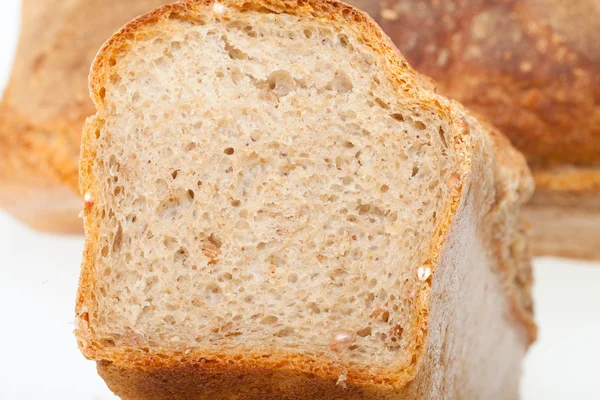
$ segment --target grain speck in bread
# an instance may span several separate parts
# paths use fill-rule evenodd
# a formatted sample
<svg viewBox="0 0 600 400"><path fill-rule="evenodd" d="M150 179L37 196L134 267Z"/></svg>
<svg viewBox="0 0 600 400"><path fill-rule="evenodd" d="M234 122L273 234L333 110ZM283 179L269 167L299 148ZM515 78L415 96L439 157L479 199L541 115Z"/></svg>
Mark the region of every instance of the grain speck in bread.
<svg viewBox="0 0 600 400"><path fill-rule="evenodd" d="M222 398L269 399L516 398L522 357L535 336L530 297L531 271L520 219L520 207L532 193L531 179L523 160L500 135L481 125L460 106L433 93L429 81L415 74L368 16L337 1L229 1L194 1L163 7L132 22L108 41L93 64L90 82L97 113L85 124L81 160L81 190L94 200L85 210L86 245L77 305L79 345L86 356L94 360L110 388L124 399L195 399Z"/></svg>

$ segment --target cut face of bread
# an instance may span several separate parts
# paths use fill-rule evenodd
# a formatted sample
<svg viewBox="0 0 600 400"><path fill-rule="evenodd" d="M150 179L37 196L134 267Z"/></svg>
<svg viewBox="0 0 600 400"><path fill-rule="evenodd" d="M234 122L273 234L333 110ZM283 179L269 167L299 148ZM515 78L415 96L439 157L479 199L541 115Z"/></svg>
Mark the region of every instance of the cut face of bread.
<svg viewBox="0 0 600 400"><path fill-rule="evenodd" d="M479 188L474 165L492 154L482 128L461 109L427 90L428 82L411 71L372 22L359 12L335 2L228 2L193 2L165 7L134 22L110 40L101 51L92 70L91 87L98 113L86 123L81 167L83 192L87 194L86 221L87 240L78 306L78 336L84 353L106 367L135 368L146 365L150 374L190 365L191 375L179 371L169 382L172 398L204 398L208 393L176 392L196 380L210 379L228 390L237 387L222 377L232 371L247 377L264 368L266 376L284 371L307 374L297 382L329 382L343 399L346 385L387 385L388 394L400 390L416 376L426 344L430 291L443 242L456 215L464 183L472 179L476 207L489 207L493 196L491 171L482 175ZM133 378L127 382L112 379L108 368L104 374L112 389L125 398L149 398ZM504 300L488 306L497 311L506 307ZM527 185L525 172L517 180L518 186ZM160 363L173 359L178 367ZM248 384L238 383L239 395Z"/></svg>
<svg viewBox="0 0 600 400"><path fill-rule="evenodd" d="M110 107L91 122L97 127L95 177L106 177L98 185L94 208L101 213L95 268L100 277L99 320L103 335L142 331L147 340L174 344L197 343L208 350L239 350L246 343L292 351L304 340L309 353L327 352L336 360L340 352L353 361L366 364L376 354L375 369L410 364L410 352L399 351L409 345L414 298L426 279L419 280L418 271L425 263L433 236L449 207L449 178L458 168L455 151L438 132L449 131L447 122L427 110L415 113L416 101L396 99L396 91L375 60L377 53L353 39L351 31L318 20L309 24L291 15L250 11L229 20L208 20L203 24L172 20L155 36L136 43L111 71L103 102ZM342 349L332 352L338 330L356 337Z"/></svg>

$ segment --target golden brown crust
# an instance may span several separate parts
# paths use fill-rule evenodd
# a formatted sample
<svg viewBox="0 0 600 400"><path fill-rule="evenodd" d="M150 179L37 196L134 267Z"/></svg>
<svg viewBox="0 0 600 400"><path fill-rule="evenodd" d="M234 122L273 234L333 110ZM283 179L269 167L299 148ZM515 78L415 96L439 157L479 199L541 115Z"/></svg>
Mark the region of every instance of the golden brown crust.
<svg viewBox="0 0 600 400"><path fill-rule="evenodd" d="M350 374L343 367L328 363L299 354L278 354L274 353L246 355L212 354L196 350L176 352L170 351L147 352L131 349L118 349L104 353L110 360L99 357L98 370L114 392L126 399L145 398L152 392L158 398L183 396L188 399L199 387L205 388L193 398L210 398L209 393L213 395L220 394L221 398L227 398L226 394L242 395L254 390L255 394L274 395L287 394L288 398L319 398L317 389L346 398L357 398L345 396L343 386L337 384L340 374L346 376L350 393L359 398L387 398L402 391L406 382L397 382L395 377L378 376L371 380L365 380L363 374ZM168 378L168 386L163 380Z"/></svg>
<svg viewBox="0 0 600 400"><path fill-rule="evenodd" d="M179 400L223 399L238 398L242 399L291 400L321 399L326 400L376 400L407 398L406 390L391 390L387 388L366 387L362 385L350 384L342 387L336 383L338 377L326 379L309 372L305 372L294 369L273 369L264 367L252 369L233 367L225 368L219 367L213 368L207 363L188 366L174 365L170 368L121 367L109 362L98 362L98 371L111 390L125 400L162 400L166 399Z"/></svg>
<svg viewBox="0 0 600 400"><path fill-rule="evenodd" d="M77 170L82 123L86 117L94 113L94 109L87 92L87 77L90 65L99 47L106 38L131 18L169 1L165 0L135 0L131 1L79 0L65 2L61 0L24 0L23 4L21 37L9 84L0 105L0 157L3 161L3 167L0 171L0 206L31 226L40 230L59 233L80 233L83 225L78 217L81 207L79 199Z"/></svg>
<svg viewBox="0 0 600 400"><path fill-rule="evenodd" d="M479 340L475 355L463 351L471 346L465 338L480 331L470 328L467 320L454 324L453 345L432 341L429 330L435 303L436 318L446 321L450 318L442 315L448 307L439 294L431 298L431 279L424 285L414 315L413 362L405 371L380 371L375 377L357 368L345 371L321 360L298 355L276 354L249 363L243 355L212 355L201 352L177 354L170 350L150 354L142 350L108 347L96 340L90 317L96 312L94 265L99 217L93 207L86 210L85 225L87 237L77 308L79 323L77 333L81 349L87 357L99 361L99 370L114 391L126 399L178 398L185 399L211 398L206 393L223 398L400 398L438 398L447 394L440 389L454 378L448 397L482 393L496 395L503 393L497 383L510 385L508 397L512 397L518 378L518 363L533 336L530 317L510 291L508 297L500 283L509 281L501 267L493 271L487 267L498 262L491 243L473 241L474 233L464 228L481 224L484 215L491 215L488 226L493 227L505 220L507 235L516 227L503 214L488 210L496 189L495 182L503 181L503 176L493 174L487 162L504 163L495 159L485 129L471 119L459 105L447 102L429 91L433 86L411 70L394 47L368 16L340 2L324 0L225 0L220 3L242 10L257 9L352 22L368 44L387 59L390 79L407 96L413 96L423 108L430 108L452 120L458 140L453 145L463 152L464 160L453 187L453 198L435 236L427 263L435 276L437 266L443 282L454 279L451 269L460 272L474 289L475 298L465 297L467 303L459 317L468 319L469 311L481 313L491 304L492 311L476 325L482 329L487 325L491 336L503 343L492 353L500 359L495 367L507 374L496 383L489 385L490 367L472 368L489 345ZM93 101L100 111L104 105L104 84L117 60L117 54L126 51L132 40L141 40L154 29L159 30L161 21L171 18L194 22L214 0L195 0L162 7L133 21L110 39L100 51L92 67L90 86ZM93 138L100 121L97 117L89 120L84 130L81 166L81 190L94 196L100 181L91 171L94 160ZM486 295L476 287L483 288L475 274L469 281L469 262L481 262L480 277L486 279L494 290L489 305L477 296ZM477 260L456 258L455 246L448 245L449 238L465 240L456 247L477 256ZM515 197L506 201L517 209L529 194L528 190L512 193ZM449 358L454 350L458 354L452 360L452 370L434 363L443 355ZM516 171L519 179L528 174L525 163L505 167ZM344 391L336 382L342 372L347 376L348 391ZM511 308L519 317L509 322L504 313ZM465 193L468 178L477 183ZM499 245L507 246L506 238L499 238ZM447 378L439 379L439 371L445 371ZM475 383L476 375L487 377ZM471 166L470 157L475 157L478 161ZM452 260L452 269L443 261ZM482 232L483 237L491 237L490 232ZM465 330L466 336L461 338L460 330ZM485 195L476 194L485 188ZM505 141L500 147L510 147Z"/></svg>

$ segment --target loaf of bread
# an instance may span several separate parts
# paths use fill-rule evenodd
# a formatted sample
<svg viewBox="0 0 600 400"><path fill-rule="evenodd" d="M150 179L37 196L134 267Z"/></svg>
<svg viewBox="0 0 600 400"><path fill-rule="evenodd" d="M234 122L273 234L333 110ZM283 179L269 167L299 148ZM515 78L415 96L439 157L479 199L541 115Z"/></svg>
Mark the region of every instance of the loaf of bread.
<svg viewBox="0 0 600 400"><path fill-rule="evenodd" d="M600 2L596 0L565 1L561 0L444 0L348 0L371 14L390 36L415 69L432 77L439 83L443 93L462 102L465 106L487 118L512 140L513 144L525 154L534 173L537 190L527 214L532 224L532 245L536 254L600 259L600 39Z"/></svg>
<svg viewBox="0 0 600 400"><path fill-rule="evenodd" d="M77 216L81 209L81 201L78 191L78 162L82 124L95 110L89 99L87 80L90 65L99 48L109 36L131 19L169 1L165 0L24 0L22 11L22 31L11 78L0 105L0 206L31 226L44 231L70 233L82 231L82 222Z"/></svg>
<svg viewBox="0 0 600 400"><path fill-rule="evenodd" d="M536 332L532 317L530 262L521 219L521 208L533 192L533 183L523 157L498 133L482 125L458 104L436 94L430 81L415 73L369 16L340 2L320 0L197 0L164 6L131 22L104 45L91 68L90 87L97 113L85 123L80 168L86 240L77 305L77 339L84 355L97 363L99 372L114 392L124 400L204 399L517 399L522 359Z"/></svg>

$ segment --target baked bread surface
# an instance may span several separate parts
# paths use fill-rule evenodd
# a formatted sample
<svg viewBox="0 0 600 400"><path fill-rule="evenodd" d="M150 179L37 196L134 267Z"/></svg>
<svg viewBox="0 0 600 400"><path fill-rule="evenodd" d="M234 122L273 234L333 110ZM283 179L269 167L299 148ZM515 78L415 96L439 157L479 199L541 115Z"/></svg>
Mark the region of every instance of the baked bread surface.
<svg viewBox="0 0 600 400"><path fill-rule="evenodd" d="M81 189L88 201L84 213L86 241L77 305L79 345L85 356L98 362L98 370L111 389L124 399L285 398L294 399L517 398L521 360L536 331L532 318L530 259L519 212L530 196L534 187L524 160L497 131L478 122L459 105L436 94L430 81L415 73L369 16L337 1L230 1L193 1L165 6L135 20L112 37L100 51L91 69L90 88L97 113L85 123L80 167Z"/></svg>

